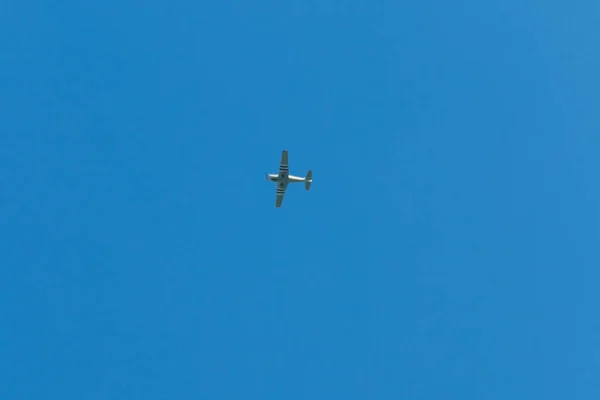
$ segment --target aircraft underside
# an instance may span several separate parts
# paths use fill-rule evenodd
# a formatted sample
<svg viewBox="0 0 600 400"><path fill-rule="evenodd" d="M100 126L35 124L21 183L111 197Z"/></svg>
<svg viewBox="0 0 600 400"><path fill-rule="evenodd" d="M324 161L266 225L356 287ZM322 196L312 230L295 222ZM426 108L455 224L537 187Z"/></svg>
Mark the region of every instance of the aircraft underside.
<svg viewBox="0 0 600 400"><path fill-rule="evenodd" d="M288 158L288 151L283 149L278 174L267 174L266 180L277 183L276 194L276 200L275 205L278 209L281 205L289 183L294 183L305 182L305 190L309 190L312 182L312 173L310 169L305 177L301 177L289 175Z"/></svg>

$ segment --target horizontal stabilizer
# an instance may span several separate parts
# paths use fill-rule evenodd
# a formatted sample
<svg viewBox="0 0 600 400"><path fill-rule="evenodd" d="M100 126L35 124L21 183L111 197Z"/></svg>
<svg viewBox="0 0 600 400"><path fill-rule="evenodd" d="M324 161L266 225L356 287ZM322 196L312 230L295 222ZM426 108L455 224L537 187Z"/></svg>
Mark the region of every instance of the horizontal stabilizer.
<svg viewBox="0 0 600 400"><path fill-rule="evenodd" d="M309 170L306 175L305 180L305 189L308 190L310 189L312 181L312 172L313 171Z"/></svg>

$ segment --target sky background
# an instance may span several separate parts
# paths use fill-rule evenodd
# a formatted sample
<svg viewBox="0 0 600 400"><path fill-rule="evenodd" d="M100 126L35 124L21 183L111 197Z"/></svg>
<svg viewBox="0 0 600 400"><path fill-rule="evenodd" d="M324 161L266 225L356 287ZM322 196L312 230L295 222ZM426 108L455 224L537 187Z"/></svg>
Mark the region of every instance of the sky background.
<svg viewBox="0 0 600 400"><path fill-rule="evenodd" d="M0 3L0 399L147 399L591 399L600 397L600 293L600 193L598 176L600 141L600 4L596 1L335 1L331 0L253 1L5 1ZM290 173L302 176L312 168L314 181L309 193L300 185L289 186L282 209L274 209L275 186L264 178L277 170L282 148L289 150Z"/></svg>

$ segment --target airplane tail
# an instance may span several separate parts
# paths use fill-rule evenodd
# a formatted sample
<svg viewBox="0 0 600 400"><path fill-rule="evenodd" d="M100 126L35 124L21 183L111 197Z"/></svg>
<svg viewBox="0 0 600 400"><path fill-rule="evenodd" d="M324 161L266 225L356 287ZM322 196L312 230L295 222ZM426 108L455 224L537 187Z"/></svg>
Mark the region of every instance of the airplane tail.
<svg viewBox="0 0 600 400"><path fill-rule="evenodd" d="M312 181L312 172L313 171L309 170L306 175L305 180L305 189L308 191L310 189Z"/></svg>

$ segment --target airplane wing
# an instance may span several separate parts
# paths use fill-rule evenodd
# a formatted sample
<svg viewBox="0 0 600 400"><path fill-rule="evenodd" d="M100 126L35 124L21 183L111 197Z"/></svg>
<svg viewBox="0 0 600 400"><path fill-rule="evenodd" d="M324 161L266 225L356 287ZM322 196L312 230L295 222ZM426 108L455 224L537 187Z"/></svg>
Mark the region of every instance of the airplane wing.
<svg viewBox="0 0 600 400"><path fill-rule="evenodd" d="M279 175L280 179L284 177L284 181L278 183L276 191L276 200L275 207L281 207L288 184L287 179L289 175L288 156L288 151L283 149L281 156L279 170Z"/></svg>
<svg viewBox="0 0 600 400"><path fill-rule="evenodd" d="M283 179L283 181L278 182L276 190L276 198L275 207L281 207L288 184L289 169L288 162L288 151L283 149L281 156L279 170L279 176L280 180Z"/></svg>
<svg viewBox="0 0 600 400"><path fill-rule="evenodd" d="M279 208L282 204L287 187L287 183L283 183L281 182L277 184L276 195L275 207Z"/></svg>
<svg viewBox="0 0 600 400"><path fill-rule="evenodd" d="M287 150L283 150L282 152L279 169L279 174L280 178L287 178L289 174L288 157L288 152Z"/></svg>

